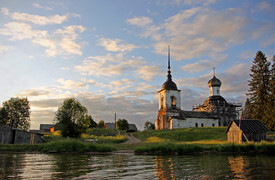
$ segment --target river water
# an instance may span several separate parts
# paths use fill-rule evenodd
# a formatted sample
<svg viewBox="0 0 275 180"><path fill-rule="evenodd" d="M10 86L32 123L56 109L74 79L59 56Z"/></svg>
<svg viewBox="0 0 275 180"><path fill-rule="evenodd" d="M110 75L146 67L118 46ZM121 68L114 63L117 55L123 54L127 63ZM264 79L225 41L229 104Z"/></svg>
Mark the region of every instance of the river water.
<svg viewBox="0 0 275 180"><path fill-rule="evenodd" d="M170 156L135 155L129 153L106 155L68 154L28 154L0 153L0 179L129 179L133 180L138 179L221 179L275 179L275 156L255 155L251 156L235 155L219 155L215 154L207 155L190 155L178 156L174 155Z"/></svg>

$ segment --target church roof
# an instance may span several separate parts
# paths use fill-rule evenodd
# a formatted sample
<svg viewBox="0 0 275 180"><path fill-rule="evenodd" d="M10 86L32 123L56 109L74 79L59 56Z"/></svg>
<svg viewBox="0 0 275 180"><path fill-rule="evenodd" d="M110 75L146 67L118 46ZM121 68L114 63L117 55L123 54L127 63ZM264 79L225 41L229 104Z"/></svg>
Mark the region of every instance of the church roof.
<svg viewBox="0 0 275 180"><path fill-rule="evenodd" d="M221 82L219 79L215 77L215 76L214 74L213 78L208 81L208 86L211 87L220 87L222 83Z"/></svg>
<svg viewBox="0 0 275 180"><path fill-rule="evenodd" d="M169 74L168 73L166 82L162 85L162 89L160 90L178 90L177 87L177 85L172 81L171 74Z"/></svg>
<svg viewBox="0 0 275 180"><path fill-rule="evenodd" d="M221 106L226 105L228 104L226 100L221 96L209 96L205 101L203 104L203 106L206 106L210 104L217 106Z"/></svg>

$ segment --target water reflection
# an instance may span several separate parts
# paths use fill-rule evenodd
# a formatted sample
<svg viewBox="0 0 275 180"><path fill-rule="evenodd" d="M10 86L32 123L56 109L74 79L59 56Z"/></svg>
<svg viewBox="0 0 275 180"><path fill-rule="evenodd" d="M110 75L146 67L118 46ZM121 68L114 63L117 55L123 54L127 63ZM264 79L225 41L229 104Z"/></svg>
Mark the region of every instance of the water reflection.
<svg viewBox="0 0 275 180"><path fill-rule="evenodd" d="M21 156L17 154L7 154L3 156L0 155L0 179L5 179L17 177L23 172L23 167L22 163L24 160L24 156Z"/></svg>
<svg viewBox="0 0 275 180"><path fill-rule="evenodd" d="M174 176L174 174L172 158L165 158L162 156L156 156L154 162L155 160L155 167L156 165L155 172L156 170L155 175L158 179L168 180L169 179L175 179Z"/></svg>
<svg viewBox="0 0 275 180"><path fill-rule="evenodd" d="M217 155L196 155L174 156L147 156L128 154L98 155L64 154L0 154L0 179L161 179L165 180L182 179L275 179L275 156L239 156Z"/></svg>

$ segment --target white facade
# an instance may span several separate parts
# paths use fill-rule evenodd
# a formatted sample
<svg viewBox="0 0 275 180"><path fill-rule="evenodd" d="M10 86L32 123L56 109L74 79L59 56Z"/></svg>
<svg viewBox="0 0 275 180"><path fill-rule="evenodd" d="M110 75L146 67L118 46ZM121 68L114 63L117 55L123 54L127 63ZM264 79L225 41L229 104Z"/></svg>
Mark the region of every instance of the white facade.
<svg viewBox="0 0 275 180"><path fill-rule="evenodd" d="M218 121L217 119L207 118L187 118L183 120L183 119L170 118L170 129L184 128L197 127L217 127L219 126Z"/></svg>
<svg viewBox="0 0 275 180"><path fill-rule="evenodd" d="M159 109L180 109L181 107L181 101L180 94L180 90L163 90L159 91Z"/></svg>

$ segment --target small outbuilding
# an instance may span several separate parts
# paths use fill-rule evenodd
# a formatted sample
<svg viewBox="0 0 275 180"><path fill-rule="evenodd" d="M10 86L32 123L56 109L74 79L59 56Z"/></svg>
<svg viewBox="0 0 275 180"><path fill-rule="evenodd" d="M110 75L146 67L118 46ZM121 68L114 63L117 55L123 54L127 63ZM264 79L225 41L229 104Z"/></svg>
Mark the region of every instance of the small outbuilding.
<svg viewBox="0 0 275 180"><path fill-rule="evenodd" d="M257 142L259 142L263 140L267 140L267 138L266 133L271 131L260 121L258 120L231 120L226 131L228 140L228 142L233 143L239 143L252 141Z"/></svg>

